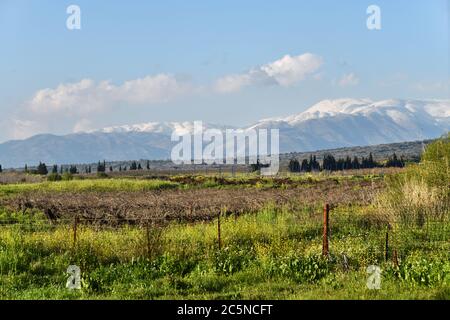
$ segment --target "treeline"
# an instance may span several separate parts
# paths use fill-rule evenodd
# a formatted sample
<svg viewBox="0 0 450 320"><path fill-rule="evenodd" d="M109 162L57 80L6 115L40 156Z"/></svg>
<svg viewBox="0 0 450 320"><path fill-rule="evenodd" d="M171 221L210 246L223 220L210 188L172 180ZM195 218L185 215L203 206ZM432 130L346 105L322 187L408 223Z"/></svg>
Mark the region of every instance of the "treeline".
<svg viewBox="0 0 450 320"><path fill-rule="evenodd" d="M137 170L143 170L143 167L141 163L133 160L129 166L123 165L125 166L120 165L115 168L111 165L107 166L106 161L101 162L99 161L94 167L94 169L92 165L83 165L79 166L73 165L54 165L49 167L44 163L40 162L35 168L29 169L27 163L24 167L24 172L32 174L45 175L51 174L52 175L59 175L68 174L72 175L81 173L88 174L95 172L100 174L108 172L118 171ZM146 161L146 165L145 166L147 170L150 170L150 161ZM2 168L0 164L0 172L2 172Z"/></svg>
<svg viewBox="0 0 450 320"><path fill-rule="evenodd" d="M380 167L404 167L406 163L402 155L400 158L395 154L391 155L385 163L380 163L374 160L372 153L370 153L369 157L365 158L365 157L358 158L357 156L336 159L332 154L326 154L323 159L322 164L317 161L316 156L311 155L309 159L303 159L301 163L296 159L290 159L288 168L290 172L301 172L324 171L338 171L356 169L364 169Z"/></svg>

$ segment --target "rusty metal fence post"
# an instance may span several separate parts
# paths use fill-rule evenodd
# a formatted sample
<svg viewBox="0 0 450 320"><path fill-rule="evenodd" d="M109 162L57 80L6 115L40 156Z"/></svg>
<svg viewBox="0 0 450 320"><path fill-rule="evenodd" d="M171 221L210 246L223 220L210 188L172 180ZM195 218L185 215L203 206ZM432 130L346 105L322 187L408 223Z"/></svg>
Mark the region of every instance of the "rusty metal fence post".
<svg viewBox="0 0 450 320"><path fill-rule="evenodd" d="M385 261L387 262L389 258L389 229L390 229L388 224L385 237Z"/></svg>
<svg viewBox="0 0 450 320"><path fill-rule="evenodd" d="M77 216L75 216L73 226L73 245L74 249L76 247L77 239L77 232L79 220L79 217Z"/></svg>
<svg viewBox="0 0 450 320"><path fill-rule="evenodd" d="M398 268L399 267L398 254L397 250L395 248L393 251L393 263L396 268Z"/></svg>
<svg viewBox="0 0 450 320"><path fill-rule="evenodd" d="M329 254L329 214L330 208L329 204L325 204L324 208L323 219L323 240L322 255L324 256L328 256Z"/></svg>
<svg viewBox="0 0 450 320"><path fill-rule="evenodd" d="M147 257L150 258L151 258L151 251L150 236L150 232L149 223L148 218L145 224L146 237L147 249Z"/></svg>
<svg viewBox="0 0 450 320"><path fill-rule="evenodd" d="M221 249L221 222L220 220L221 212L219 212L218 217L217 227L218 229L218 247L220 251Z"/></svg>

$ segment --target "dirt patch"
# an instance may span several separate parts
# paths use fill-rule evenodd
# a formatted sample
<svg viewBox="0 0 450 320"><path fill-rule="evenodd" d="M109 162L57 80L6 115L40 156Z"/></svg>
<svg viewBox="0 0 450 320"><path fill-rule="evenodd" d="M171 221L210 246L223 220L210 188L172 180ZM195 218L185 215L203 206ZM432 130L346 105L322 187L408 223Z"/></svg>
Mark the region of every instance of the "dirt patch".
<svg viewBox="0 0 450 320"><path fill-rule="evenodd" d="M42 192L21 194L10 198L0 200L0 205L16 211L23 211L29 209L36 209L45 213L50 220L71 219L76 215L88 220L118 220L128 223L138 223L142 219L193 221L214 219L221 210L227 214L238 214L255 212L266 206L273 203L276 207L285 206L292 210L296 210L305 205L312 206L321 205L325 202L335 205L363 205L371 202L375 194L382 186L381 182L372 183L363 181L349 181L337 182L332 180L302 187L282 189L272 188L265 189L253 188L169 190L138 192L96 192L56 193Z"/></svg>

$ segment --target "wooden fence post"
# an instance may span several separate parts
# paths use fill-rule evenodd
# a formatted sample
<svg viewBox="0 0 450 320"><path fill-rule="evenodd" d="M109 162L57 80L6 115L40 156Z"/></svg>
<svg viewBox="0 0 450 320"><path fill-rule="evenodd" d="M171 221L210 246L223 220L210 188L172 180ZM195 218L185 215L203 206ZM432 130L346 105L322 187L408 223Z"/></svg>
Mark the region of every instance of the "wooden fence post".
<svg viewBox="0 0 450 320"><path fill-rule="evenodd" d="M329 212L330 208L329 204L325 204L324 208L323 223L323 242L322 255L324 256L328 256L329 254Z"/></svg>
<svg viewBox="0 0 450 320"><path fill-rule="evenodd" d="M220 251L221 249L221 225L220 220L221 212L219 212L218 219L218 225L217 223L218 231L218 247Z"/></svg>

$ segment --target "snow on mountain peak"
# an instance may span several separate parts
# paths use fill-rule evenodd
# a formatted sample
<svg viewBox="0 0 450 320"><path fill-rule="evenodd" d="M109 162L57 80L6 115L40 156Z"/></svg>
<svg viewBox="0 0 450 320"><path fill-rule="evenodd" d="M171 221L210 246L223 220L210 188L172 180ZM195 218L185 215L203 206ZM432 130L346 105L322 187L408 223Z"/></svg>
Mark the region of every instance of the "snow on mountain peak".
<svg viewBox="0 0 450 320"><path fill-rule="evenodd" d="M146 122L148 123L143 123L131 125L124 125L107 127L99 130L92 131L90 132L113 133L140 132L151 133L157 133L170 134L174 131L182 134L189 131L193 128L193 122Z"/></svg>
<svg viewBox="0 0 450 320"><path fill-rule="evenodd" d="M323 100L309 108L303 113L314 113L327 114L331 115L339 113L351 113L355 110L361 107L372 103L372 101L368 99L338 99L334 100Z"/></svg>
<svg viewBox="0 0 450 320"><path fill-rule="evenodd" d="M295 145L301 139L306 145L310 140L314 131L314 141L309 149L314 149L320 144L317 137L330 141L340 140L342 145L352 145L358 140L358 144L374 144L398 141L419 140L438 136L450 129L450 100L414 100L392 99L377 101L366 99L337 99L335 100L323 100L301 113L286 117L263 119L249 128L253 129L266 128L264 129L279 128L281 132L289 133L289 139L297 142L291 142ZM320 147L329 147L334 145L324 143Z"/></svg>
<svg viewBox="0 0 450 320"><path fill-rule="evenodd" d="M125 133L129 132L148 133L155 133L167 135L174 133L181 135L194 132L194 121L186 121L182 122L150 122L131 125L124 125L107 127L99 130L94 130L87 133L93 133L97 132L104 133ZM220 126L202 122L203 130L210 128L217 128L222 129L226 127Z"/></svg>
<svg viewBox="0 0 450 320"><path fill-rule="evenodd" d="M334 100L323 100L309 108L303 112L283 118L273 118L260 121L265 123L274 122L284 122L293 125L309 120L340 115L360 115L367 116L374 113L386 115L395 118L402 118L407 114L421 114L424 116L438 118L446 118L450 117L450 100L407 100L393 99L377 101L373 101L369 99L336 99Z"/></svg>

